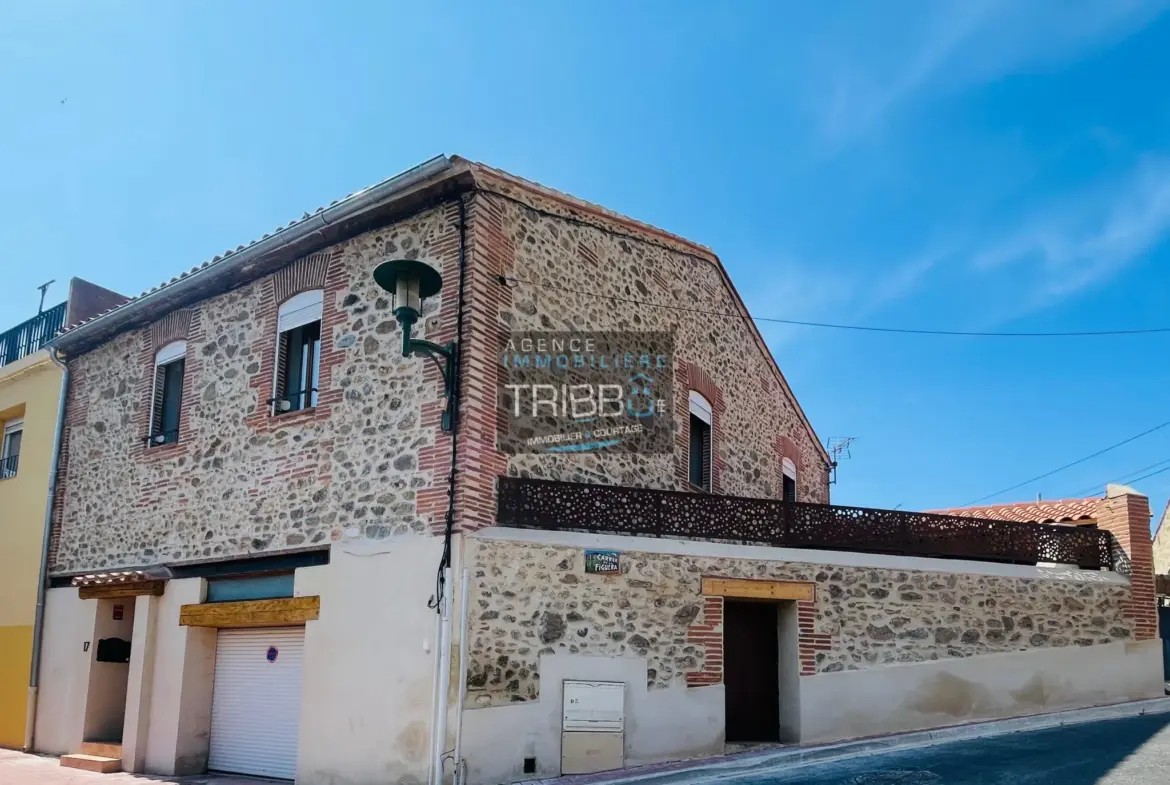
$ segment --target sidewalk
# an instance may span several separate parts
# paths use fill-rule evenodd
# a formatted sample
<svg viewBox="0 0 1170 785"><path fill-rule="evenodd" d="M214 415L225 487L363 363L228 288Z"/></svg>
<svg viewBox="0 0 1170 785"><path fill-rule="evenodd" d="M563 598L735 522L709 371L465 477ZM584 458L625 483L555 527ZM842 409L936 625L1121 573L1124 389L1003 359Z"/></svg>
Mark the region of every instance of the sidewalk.
<svg viewBox="0 0 1170 785"><path fill-rule="evenodd" d="M1164 698L1009 719L981 722L908 733L819 745L758 748L716 757L664 763L623 770L530 781L525 785L674 785L748 774L766 776L769 771L812 763L847 759L870 754L922 747L952 741L978 738L1142 715L1170 713L1170 700ZM180 777L165 777L119 773L105 775L61 767L56 757L32 755L0 749L0 785L221 785L289 785L284 782L229 775L209 774Z"/></svg>
<svg viewBox="0 0 1170 785"><path fill-rule="evenodd" d="M34 755L0 749L0 785L164 785L168 783L179 785L265 785L274 781L228 775L208 774L183 777L163 777L122 773L100 774L60 766L57 757Z"/></svg>
<svg viewBox="0 0 1170 785"><path fill-rule="evenodd" d="M524 785L679 785L750 774L766 778L769 772L812 763L842 760L871 754L924 747L945 742L972 739L1142 715L1170 713L1170 697L1007 719L979 722L920 731L817 745L802 746L768 747L708 758L678 761L586 775L573 775L528 782Z"/></svg>

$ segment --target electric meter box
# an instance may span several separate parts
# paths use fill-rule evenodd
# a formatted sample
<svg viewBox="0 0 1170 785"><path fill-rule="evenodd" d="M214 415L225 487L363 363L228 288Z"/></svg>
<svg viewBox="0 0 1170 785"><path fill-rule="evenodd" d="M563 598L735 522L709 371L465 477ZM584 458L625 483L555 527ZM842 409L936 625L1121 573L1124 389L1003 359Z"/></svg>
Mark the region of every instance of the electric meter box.
<svg viewBox="0 0 1170 785"><path fill-rule="evenodd" d="M584 774L619 769L624 766L624 682L571 681L567 680L562 683L563 709L561 747L561 774Z"/></svg>
<svg viewBox="0 0 1170 785"><path fill-rule="evenodd" d="M624 683L620 682L567 681L563 681L563 721L562 730L566 732L583 731L619 733L624 732Z"/></svg>

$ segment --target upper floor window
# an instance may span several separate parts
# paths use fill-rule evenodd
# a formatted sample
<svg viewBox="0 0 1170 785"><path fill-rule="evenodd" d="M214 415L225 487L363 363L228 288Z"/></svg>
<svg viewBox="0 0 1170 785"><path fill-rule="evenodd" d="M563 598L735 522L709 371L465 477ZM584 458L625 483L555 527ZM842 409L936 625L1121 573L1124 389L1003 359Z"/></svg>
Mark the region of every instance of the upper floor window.
<svg viewBox="0 0 1170 785"><path fill-rule="evenodd" d="M281 305L278 316L278 337L273 404L273 415L317 406L320 363L321 330L323 290L312 290L294 296Z"/></svg>
<svg viewBox="0 0 1170 785"><path fill-rule="evenodd" d="M796 502L796 471L795 464L791 458L785 457L781 460L782 465L783 501Z"/></svg>
<svg viewBox="0 0 1170 785"><path fill-rule="evenodd" d="M0 446L0 479L6 479L16 475L18 467L23 428L23 418L9 420L4 423L2 442Z"/></svg>
<svg viewBox="0 0 1170 785"><path fill-rule="evenodd" d="M186 341L179 340L166 345L156 353L151 424L148 445L153 446L178 442L179 425L185 366Z"/></svg>
<svg viewBox="0 0 1170 785"><path fill-rule="evenodd" d="M692 390L689 395L689 480L692 485L706 491L711 491L712 415L712 407L709 401L699 393Z"/></svg>

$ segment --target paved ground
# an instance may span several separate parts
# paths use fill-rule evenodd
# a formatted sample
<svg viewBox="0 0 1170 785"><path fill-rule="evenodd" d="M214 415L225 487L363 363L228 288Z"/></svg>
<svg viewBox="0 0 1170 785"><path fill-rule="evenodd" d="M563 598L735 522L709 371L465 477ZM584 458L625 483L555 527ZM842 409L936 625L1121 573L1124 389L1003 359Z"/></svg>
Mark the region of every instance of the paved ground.
<svg viewBox="0 0 1170 785"><path fill-rule="evenodd" d="M98 774L60 766L56 758L31 755L0 749L0 785L161 785L165 783L175 783L183 785L275 785L276 781L221 775L202 775L190 777L151 777L122 773Z"/></svg>
<svg viewBox="0 0 1170 785"><path fill-rule="evenodd" d="M842 761L780 769L768 775L755 774L724 781L725 785L1167 785L1170 781L1170 714L1155 714L947 743L903 751L873 754ZM166 783L185 785L256 785L273 781L217 775L178 778L148 777L125 774L100 775L60 767L56 759L0 750L0 785L148 785ZM699 785L704 781L697 776L686 780Z"/></svg>
<svg viewBox="0 0 1170 785"><path fill-rule="evenodd" d="M737 778L733 785L1165 785L1170 782L1170 713L1111 720L948 743L897 752L883 753L836 762L796 767L784 773Z"/></svg>

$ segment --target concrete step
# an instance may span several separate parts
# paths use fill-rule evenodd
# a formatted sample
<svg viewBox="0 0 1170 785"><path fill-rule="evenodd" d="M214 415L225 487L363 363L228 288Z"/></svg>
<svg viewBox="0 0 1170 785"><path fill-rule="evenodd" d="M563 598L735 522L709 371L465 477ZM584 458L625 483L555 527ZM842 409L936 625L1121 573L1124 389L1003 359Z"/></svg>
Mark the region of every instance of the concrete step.
<svg viewBox="0 0 1170 785"><path fill-rule="evenodd" d="M80 753L61 756L60 761L61 766L99 773L108 773L121 771L122 765L121 759Z"/></svg>
<svg viewBox="0 0 1170 785"><path fill-rule="evenodd" d="M87 755L111 758L121 758L122 754L122 746L121 742L105 742L87 741L82 743L80 752Z"/></svg>

